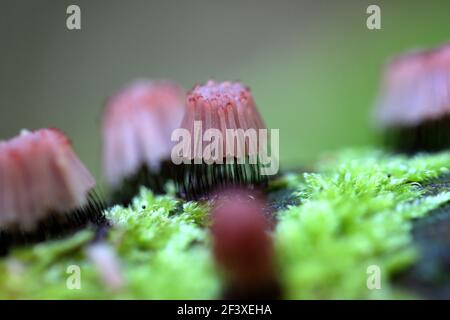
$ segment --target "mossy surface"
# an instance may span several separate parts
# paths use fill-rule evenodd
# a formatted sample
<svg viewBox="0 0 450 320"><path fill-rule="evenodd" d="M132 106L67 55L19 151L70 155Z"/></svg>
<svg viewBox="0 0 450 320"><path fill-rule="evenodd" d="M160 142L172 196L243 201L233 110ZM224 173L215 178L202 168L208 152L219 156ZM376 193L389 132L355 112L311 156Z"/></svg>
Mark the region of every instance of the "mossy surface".
<svg viewBox="0 0 450 320"><path fill-rule="evenodd" d="M414 264L419 254L411 235L412 221L425 215L450 200L450 195L446 188L428 194L421 184L450 172L450 153L416 156L411 158L390 155L378 150L348 150L330 155L318 162L314 173L287 173L271 184L275 191L292 190L292 196L283 195L282 206L272 205L277 222L272 232L275 244L278 270L285 298L293 299L312 298L380 298L415 297L415 293L407 291L393 284L393 277ZM155 196L143 187L129 208L118 206L109 209L106 214L113 225L106 241L118 257L125 284L121 290L111 290L102 282L99 272L87 257L86 250L94 236L93 230L84 230L65 239L15 249L6 257L0 258L0 298L15 299L78 298L219 299L225 281L212 258L210 250L211 243L208 229L210 205L206 203L186 202L176 198L172 191L163 196ZM367 266L377 265L381 271L381 290L367 289ZM68 289L66 283L71 274L67 272L68 266L79 266L81 278L81 289Z"/></svg>

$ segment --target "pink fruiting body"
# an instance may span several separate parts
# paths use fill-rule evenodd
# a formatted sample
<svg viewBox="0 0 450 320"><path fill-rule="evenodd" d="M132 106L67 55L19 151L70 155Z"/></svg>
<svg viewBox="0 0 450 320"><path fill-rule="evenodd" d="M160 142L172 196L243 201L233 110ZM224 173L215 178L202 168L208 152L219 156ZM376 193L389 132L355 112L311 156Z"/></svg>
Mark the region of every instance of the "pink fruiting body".
<svg viewBox="0 0 450 320"><path fill-rule="evenodd" d="M178 187L181 195L189 199L200 199L217 189L221 189L230 185L239 186L247 186L251 189L257 186L264 185L267 181L267 176L261 174L261 163L260 152L265 149L267 140L263 143L260 139L261 133L267 139L267 130L254 101L250 90L238 82L221 82L209 81L205 84L195 86L188 94L186 104L186 110L181 127L189 132L190 140L187 145L188 154L183 153L183 164L178 167L177 174ZM208 138L209 133L214 136ZM216 146L211 149L210 144ZM204 152L209 149L210 153Z"/></svg>
<svg viewBox="0 0 450 320"><path fill-rule="evenodd" d="M399 126L414 126L422 123L428 121L438 120L446 116L450 116L450 43L435 49L406 54L398 57L391 62L386 69L379 102L378 117L381 125L386 127Z"/></svg>
<svg viewBox="0 0 450 320"><path fill-rule="evenodd" d="M103 281L107 287L113 291L118 291L124 286L125 282L123 275L121 271L119 259L111 246L103 242L98 242L93 244L92 244L86 248L87 255L94 265L99 273Z"/></svg>
<svg viewBox="0 0 450 320"><path fill-rule="evenodd" d="M145 166L152 172L158 172L161 166L162 161L169 159L172 147L171 136L173 130L179 127L184 111L184 94L182 89L174 83L166 81L158 81L142 80L131 84L110 98L107 102L102 125L103 147L103 164L107 182L112 188L117 188L123 180L136 174L141 167Z"/></svg>
<svg viewBox="0 0 450 320"><path fill-rule="evenodd" d="M219 129L224 139L223 142L223 154L225 155L227 143L226 134L226 130L230 129L234 130L241 129L245 131L249 129L257 130L266 128L264 123L257 109L251 93L249 89L238 82L223 82L219 83L211 80L203 85L197 85L188 93L186 111L181 126L194 134L194 121L200 121L202 125L201 137L209 129ZM250 150L248 141L246 139L245 144L245 155L258 153L258 149ZM192 139L191 152L192 150L191 159L195 158L194 151L194 139ZM227 150L236 156L236 147L232 150Z"/></svg>
<svg viewBox="0 0 450 320"><path fill-rule="evenodd" d="M7 141L0 142L0 229L6 229L10 227L17 227L24 230L29 230L34 228L36 224L50 214L63 215L74 209L82 207L88 203L88 193L96 185L93 177L74 152L69 140L63 133L55 129L41 129L33 132L24 131L18 136Z"/></svg>
<svg viewBox="0 0 450 320"><path fill-rule="evenodd" d="M273 246L271 236L269 235L270 225L263 212L264 202L252 191L235 189L225 191L218 194L212 213L212 225L211 229L213 240L213 250L216 261L225 271L228 276L232 291L239 296L249 296L258 295L258 290L263 295L274 289L274 284L276 283L274 265Z"/></svg>

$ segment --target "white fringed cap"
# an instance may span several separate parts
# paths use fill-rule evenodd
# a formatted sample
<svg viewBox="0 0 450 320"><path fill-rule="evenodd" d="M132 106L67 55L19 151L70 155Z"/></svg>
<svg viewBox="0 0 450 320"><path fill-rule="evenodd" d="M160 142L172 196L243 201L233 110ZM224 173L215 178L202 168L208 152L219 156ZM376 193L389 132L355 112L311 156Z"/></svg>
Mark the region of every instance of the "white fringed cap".
<svg viewBox="0 0 450 320"><path fill-rule="evenodd" d="M38 221L46 217L49 213L62 215L86 204L88 193L95 185L95 180L73 151L70 142L63 133L55 129L42 129L32 132L24 131L18 136L8 141L0 141L0 228L12 226L27 230L33 229Z"/></svg>

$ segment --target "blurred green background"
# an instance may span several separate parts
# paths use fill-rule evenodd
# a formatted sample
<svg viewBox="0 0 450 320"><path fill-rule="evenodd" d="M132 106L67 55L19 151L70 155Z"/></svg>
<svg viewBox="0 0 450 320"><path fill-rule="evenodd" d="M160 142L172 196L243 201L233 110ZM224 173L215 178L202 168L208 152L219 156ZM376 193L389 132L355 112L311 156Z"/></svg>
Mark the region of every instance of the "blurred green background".
<svg viewBox="0 0 450 320"><path fill-rule="evenodd" d="M280 129L282 166L295 166L309 164L322 152L342 147L375 144L377 139L370 117L377 93L381 69L389 57L410 49L438 45L450 39L450 1L365 1L286 1L246 0L136 1L77 0L67 1L40 1L2 0L0 6L0 140L16 135L21 128L58 127L68 134L81 158L97 176L101 176L99 127L102 107L106 97L127 82L140 77L172 79L179 82L187 89L210 78L240 80L251 87L256 100L269 127ZM77 31L66 30L66 9L69 4L77 4L81 7L82 29ZM366 26L366 9L371 3L381 6L382 30L368 30Z"/></svg>

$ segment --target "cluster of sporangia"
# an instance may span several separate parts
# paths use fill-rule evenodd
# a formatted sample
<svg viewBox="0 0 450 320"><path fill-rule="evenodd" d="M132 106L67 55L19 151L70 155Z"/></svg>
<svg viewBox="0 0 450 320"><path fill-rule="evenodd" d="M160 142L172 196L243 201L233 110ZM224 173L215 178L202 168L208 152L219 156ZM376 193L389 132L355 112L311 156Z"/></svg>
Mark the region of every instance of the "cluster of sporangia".
<svg viewBox="0 0 450 320"><path fill-rule="evenodd" d="M106 180L110 188L112 202L127 204L142 185L160 194L169 180L175 181L179 196L188 200L210 199L213 205L211 230L214 256L230 279L226 297L275 297L279 295L269 223L265 215L264 187L268 179L259 173L259 163L253 164L227 163L226 159L212 163L183 163L176 165L170 160L173 144L171 140L172 132L178 128L194 131L194 121L202 121L201 137L207 129L218 129L225 138L227 129L265 129L264 125L249 90L239 83L211 81L193 88L186 97L182 89L174 83L158 81L138 81L108 99L102 123L103 163ZM73 151L69 141L58 129L41 129L33 132L24 131L17 137L0 143L0 248L6 253L10 246L54 238L90 224L98 228L99 234L107 230L108 222L102 213L106 206L94 193L95 180ZM395 148L403 151L434 150L449 147L450 140L446 126L450 125L450 45L438 49L406 55L396 59L388 66L379 106L379 119ZM102 262L115 260L107 249L92 247L88 252L109 277L109 283L121 283L114 268ZM192 150L197 142L192 141Z"/></svg>

